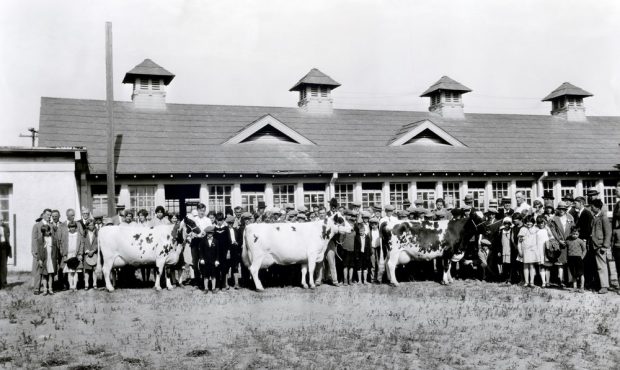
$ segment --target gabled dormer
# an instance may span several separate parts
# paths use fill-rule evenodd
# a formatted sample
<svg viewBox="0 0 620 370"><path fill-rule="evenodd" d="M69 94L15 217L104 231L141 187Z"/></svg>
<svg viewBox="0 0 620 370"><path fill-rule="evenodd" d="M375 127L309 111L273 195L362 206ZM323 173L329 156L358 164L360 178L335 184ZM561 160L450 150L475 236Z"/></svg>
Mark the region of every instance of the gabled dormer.
<svg viewBox="0 0 620 370"><path fill-rule="evenodd" d="M429 111L437 114L444 118L460 119L464 118L462 95L472 90L447 76L443 76L442 78L426 90L420 97L430 97L430 102Z"/></svg>
<svg viewBox="0 0 620 370"><path fill-rule="evenodd" d="M242 129L234 136L223 143L224 144L262 143L269 144L279 143L288 144L316 145L313 142L289 127L271 115L268 114L261 117Z"/></svg>
<svg viewBox="0 0 620 370"><path fill-rule="evenodd" d="M583 104L583 98L593 96L592 94L567 82L566 81L541 101L552 101L552 107L551 114L556 117L569 121L583 122L587 121L585 113L585 107Z"/></svg>
<svg viewBox="0 0 620 370"><path fill-rule="evenodd" d="M133 83L132 100L137 108L156 109L166 109L166 86L171 82L175 75L165 69L149 59L145 59L143 62L134 67L131 71L127 72L122 83Z"/></svg>
<svg viewBox="0 0 620 370"><path fill-rule="evenodd" d="M333 113L333 100L331 96L331 91L341 85L322 72L314 68L295 84L289 91L300 91L298 105L302 110L310 113L329 114Z"/></svg>
<svg viewBox="0 0 620 370"><path fill-rule="evenodd" d="M464 147L465 145L460 141L438 126L430 120L421 120L423 121L414 122L403 126L392 139L388 145L393 146L420 145L433 146L443 146Z"/></svg>

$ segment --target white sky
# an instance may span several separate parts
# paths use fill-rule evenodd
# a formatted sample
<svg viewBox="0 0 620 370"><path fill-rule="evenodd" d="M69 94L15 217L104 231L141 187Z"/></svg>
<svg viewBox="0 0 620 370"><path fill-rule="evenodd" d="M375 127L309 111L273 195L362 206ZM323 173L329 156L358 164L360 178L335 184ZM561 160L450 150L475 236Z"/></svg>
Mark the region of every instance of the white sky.
<svg viewBox="0 0 620 370"><path fill-rule="evenodd" d="M70 98L105 99L105 21L112 21L114 37L114 91L116 100L130 100L131 88L121 83L124 74L145 58L150 58L176 75L168 89L167 101L173 103L296 106L297 95L287 90L312 68L317 67L343 85L333 92L335 108L407 110L426 110L429 102L418 95L445 74L475 90L464 97L465 112L548 114L551 104L539 101L563 82L568 81L595 95L585 100L588 115L620 115L620 2L613 0L581 1L554 0L480 1L335 1L270 1L48 1L1 0L0 8L0 145L30 145L30 139L17 137L29 127L38 127L41 96Z"/></svg>

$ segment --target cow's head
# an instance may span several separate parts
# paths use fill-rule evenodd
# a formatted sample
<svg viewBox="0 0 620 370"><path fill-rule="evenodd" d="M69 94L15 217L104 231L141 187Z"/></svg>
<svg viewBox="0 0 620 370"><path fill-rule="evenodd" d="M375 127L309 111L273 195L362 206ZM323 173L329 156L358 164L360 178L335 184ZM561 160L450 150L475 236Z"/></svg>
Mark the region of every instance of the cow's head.
<svg viewBox="0 0 620 370"><path fill-rule="evenodd" d="M325 240L331 240L335 236L339 234L344 234L349 233L353 230L351 226L339 212L329 217L324 220L323 225L322 238Z"/></svg>
<svg viewBox="0 0 620 370"><path fill-rule="evenodd" d="M197 235L201 234L202 230L197 225L193 219L186 217L185 217L184 221L185 227L185 231L190 237L191 239L192 235Z"/></svg>

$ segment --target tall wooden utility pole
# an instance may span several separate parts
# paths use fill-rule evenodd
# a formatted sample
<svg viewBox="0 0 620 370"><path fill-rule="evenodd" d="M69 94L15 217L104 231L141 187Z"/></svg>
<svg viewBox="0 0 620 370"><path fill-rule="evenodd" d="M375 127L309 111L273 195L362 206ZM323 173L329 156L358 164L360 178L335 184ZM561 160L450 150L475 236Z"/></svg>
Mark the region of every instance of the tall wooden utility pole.
<svg viewBox="0 0 620 370"><path fill-rule="evenodd" d="M114 105L113 82L113 66L112 43L112 22L106 22L106 101L108 118L107 157L107 171L106 175L107 183L107 194L108 216L113 218L116 214L115 189L115 170L114 166L115 154L115 128L113 112Z"/></svg>

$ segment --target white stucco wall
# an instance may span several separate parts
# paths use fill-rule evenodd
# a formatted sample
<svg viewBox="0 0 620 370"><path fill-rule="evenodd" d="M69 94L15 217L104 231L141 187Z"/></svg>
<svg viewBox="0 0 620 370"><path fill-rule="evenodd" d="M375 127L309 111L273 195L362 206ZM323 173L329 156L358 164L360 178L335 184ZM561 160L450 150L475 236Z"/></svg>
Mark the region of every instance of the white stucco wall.
<svg viewBox="0 0 620 370"><path fill-rule="evenodd" d="M24 157L6 156L0 152L0 185L10 185L9 208L9 223L11 230L11 242L14 252L13 258L8 260L8 267L10 271L30 271L32 266L31 243L31 232L34 222L40 215L43 209L47 208L60 210L63 221L66 209L75 208L79 219L79 199L77 185L75 177L75 160L70 156L63 158L47 158L43 152L41 156L33 157ZM15 214L17 230L14 229L14 219Z"/></svg>

